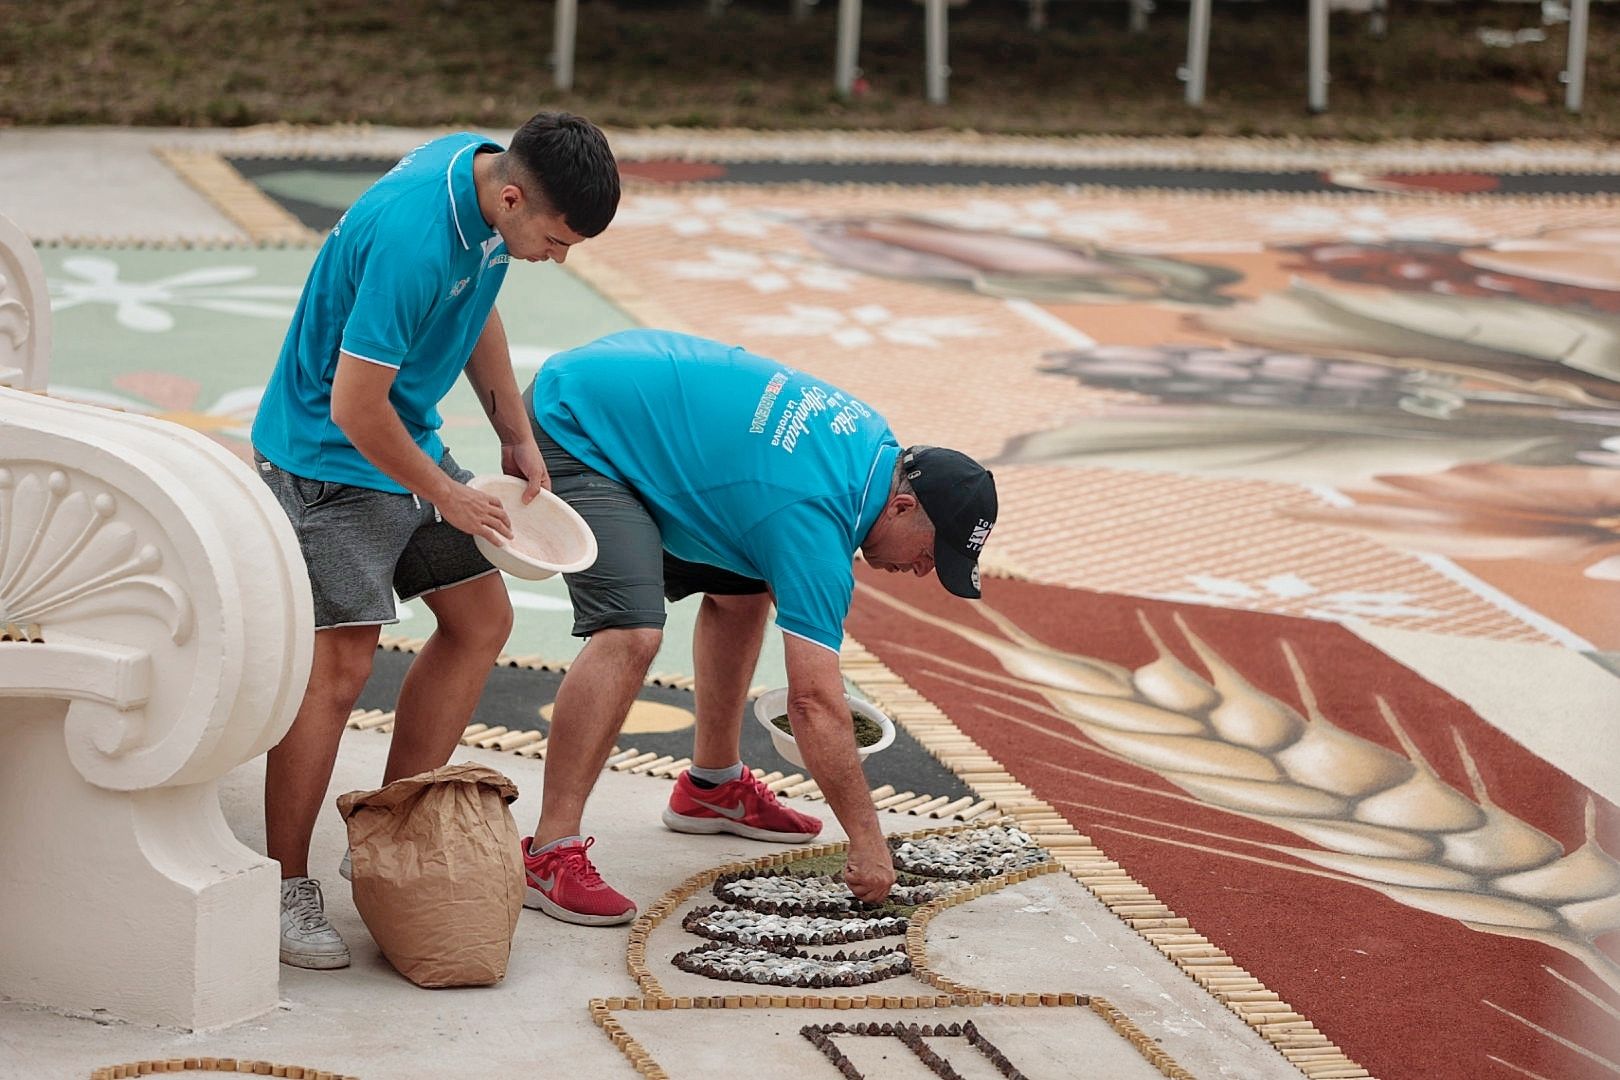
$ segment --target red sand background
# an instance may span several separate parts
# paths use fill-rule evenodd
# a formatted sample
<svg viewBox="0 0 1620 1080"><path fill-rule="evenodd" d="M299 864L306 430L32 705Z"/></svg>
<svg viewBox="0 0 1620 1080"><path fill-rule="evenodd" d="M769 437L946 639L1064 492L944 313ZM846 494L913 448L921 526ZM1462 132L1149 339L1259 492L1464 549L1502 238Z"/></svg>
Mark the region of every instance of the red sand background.
<svg viewBox="0 0 1620 1080"><path fill-rule="evenodd" d="M1546 964L1620 1008L1620 998L1581 963L1544 945L1470 930L1457 921L1416 911L1366 888L1126 835L1108 826L1289 862L1289 856L1075 806L1085 803L1254 840L1309 847L1297 837L1239 817L1074 775L1075 768L1164 791L1175 790L1155 774L1016 725L984 710L998 708L1083 740L1077 728L931 674L928 660L895 648L897 642L1001 676L1000 664L973 645L859 594L847 624L852 635L951 717L961 728L1195 927L1305 1015L1363 1066L1386 1080L1466 1080L1527 1075L1490 1061L1492 1055L1550 1080L1613 1078L1617 1073L1502 1014L1487 1000L1614 1062L1620 1038L1615 1019L1542 969ZM1298 708L1301 704L1278 642L1292 643L1325 715L1350 732L1402 752L1377 710L1372 695L1383 694L1440 775L1464 792L1471 790L1451 738L1453 727L1463 736L1496 803L1575 849L1581 844L1587 790L1495 729L1462 704L1336 624L1228 609L1200 607L996 579L986 584L986 600L1043 643L1137 668L1156 656L1135 615L1141 610L1186 664L1205 673L1171 621L1173 611L1260 689ZM859 568L860 583L977 630L995 631L968 603L948 595L934 582ZM1620 810L1599 799L1599 835L1606 851L1620 852ZM1620 958L1620 934L1610 932L1598 944Z"/></svg>

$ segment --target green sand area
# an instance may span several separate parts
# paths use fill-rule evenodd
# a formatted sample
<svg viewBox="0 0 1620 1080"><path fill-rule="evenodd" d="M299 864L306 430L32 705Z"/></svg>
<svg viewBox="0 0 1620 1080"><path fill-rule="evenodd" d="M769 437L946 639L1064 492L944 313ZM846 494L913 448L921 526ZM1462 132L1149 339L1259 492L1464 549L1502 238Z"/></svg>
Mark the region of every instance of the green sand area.
<svg viewBox="0 0 1620 1080"><path fill-rule="evenodd" d="M883 736L883 728L876 721L857 713L852 712L851 717L854 729L857 745L864 748L876 744ZM786 713L772 719L772 725L789 735L793 735L790 719Z"/></svg>

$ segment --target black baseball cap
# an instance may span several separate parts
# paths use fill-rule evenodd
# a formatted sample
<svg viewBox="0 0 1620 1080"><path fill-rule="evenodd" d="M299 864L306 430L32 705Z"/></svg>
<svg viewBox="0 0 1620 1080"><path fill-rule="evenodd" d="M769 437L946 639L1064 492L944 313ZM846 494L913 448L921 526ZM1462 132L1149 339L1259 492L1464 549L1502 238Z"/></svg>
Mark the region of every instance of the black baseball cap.
<svg viewBox="0 0 1620 1080"><path fill-rule="evenodd" d="M998 506L993 474L969 457L955 450L928 446L915 446L903 451L902 472L935 528L935 570L942 585L953 594L974 600L981 597L978 557L995 523Z"/></svg>

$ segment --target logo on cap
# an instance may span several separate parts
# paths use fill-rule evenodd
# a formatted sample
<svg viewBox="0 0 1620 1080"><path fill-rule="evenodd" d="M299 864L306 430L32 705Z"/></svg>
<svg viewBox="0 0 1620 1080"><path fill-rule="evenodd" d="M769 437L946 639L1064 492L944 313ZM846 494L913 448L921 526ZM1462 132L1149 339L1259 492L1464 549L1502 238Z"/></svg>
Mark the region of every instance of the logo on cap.
<svg viewBox="0 0 1620 1080"><path fill-rule="evenodd" d="M973 551L980 551L992 530L994 523L981 518L971 532L966 542L966 547Z"/></svg>

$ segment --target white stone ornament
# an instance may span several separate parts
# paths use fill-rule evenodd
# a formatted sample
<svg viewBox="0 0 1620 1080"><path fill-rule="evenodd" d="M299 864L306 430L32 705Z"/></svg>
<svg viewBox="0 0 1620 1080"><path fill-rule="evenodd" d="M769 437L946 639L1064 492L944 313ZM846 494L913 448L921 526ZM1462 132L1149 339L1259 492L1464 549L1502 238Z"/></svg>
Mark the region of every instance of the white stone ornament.
<svg viewBox="0 0 1620 1080"><path fill-rule="evenodd" d="M312 600L299 549L285 516L261 481L225 448L179 425L0 387L0 866L0 904L9 932L0 935L0 997L77 1010L97 1009L128 1020L196 1029L227 1025L269 1010L278 1000L278 867L234 839L219 807L218 777L276 744L290 725L308 679L313 642Z"/></svg>
<svg viewBox="0 0 1620 1080"><path fill-rule="evenodd" d="M0 385L42 391L46 386L51 339L50 305L43 267L27 238L14 223L0 214Z"/></svg>

